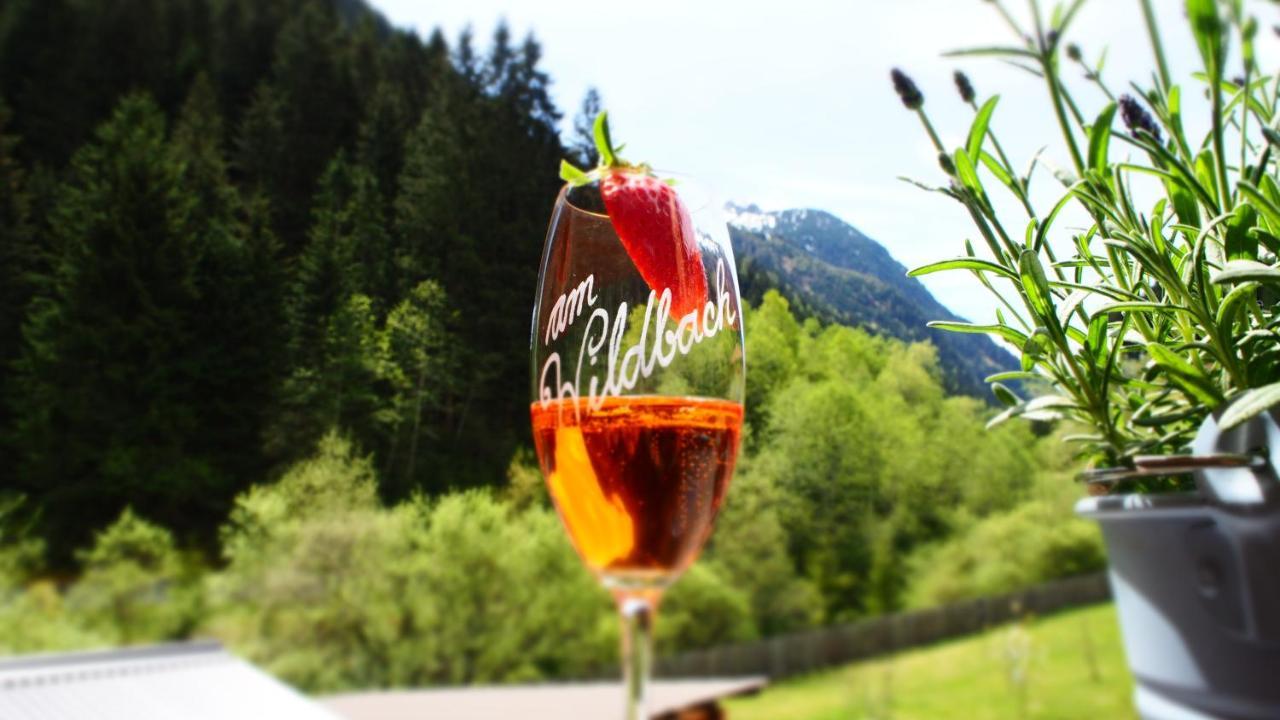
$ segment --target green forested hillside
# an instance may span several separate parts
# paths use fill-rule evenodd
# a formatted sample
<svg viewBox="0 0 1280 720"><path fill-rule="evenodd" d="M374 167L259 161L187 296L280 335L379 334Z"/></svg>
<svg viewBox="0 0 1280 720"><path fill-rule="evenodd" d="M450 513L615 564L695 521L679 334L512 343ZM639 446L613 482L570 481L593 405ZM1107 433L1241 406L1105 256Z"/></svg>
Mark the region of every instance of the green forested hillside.
<svg viewBox="0 0 1280 720"><path fill-rule="evenodd" d="M0 172L2 176L0 335L4 487L27 495L52 551L61 558L129 504L149 516L165 518L184 540L209 543L234 494L309 452L327 428L340 427L377 456L381 492L387 498L497 483L515 447L526 439L527 316L547 214L559 184L553 172L562 152L537 42L497 30L481 55L466 35L452 42L395 31L355 4L292 0L13 0L0 6Z"/></svg>
<svg viewBox="0 0 1280 720"><path fill-rule="evenodd" d="M110 645L212 635L306 689L531 679L575 675L615 657L616 630L607 598L573 555L531 460L528 412L528 310L563 147L536 40L514 40L501 25L480 52L470 36L421 38L388 26L350 0L7 0L0 16L0 653ZM719 527L704 557L664 600L659 645L665 651L725 642L985 592L1098 565L1098 541L1046 487L1070 461L1051 455L1027 425L983 429L991 410L978 399L949 395L935 346L821 321L755 278L744 314L749 375L744 449ZM1017 532L1026 548L1007 557L980 550Z"/></svg>
<svg viewBox="0 0 1280 720"><path fill-rule="evenodd" d="M217 554L200 554L181 542L171 517L125 510L78 554L80 573L69 582L54 583L41 561L41 542L10 517L11 503L0 509L0 653L87 647L212 635L289 681L311 690L423 684L512 681L577 676L615 661L618 626L606 594L575 557L527 453L512 459L502 491L457 491L387 503L379 497L379 459L339 432L327 433L282 475L238 493L219 529ZM657 628L660 653L743 640L898 609L994 592L1100 566L1101 550L1094 525L1072 517L1057 488L1071 489L1054 470L1064 465L1022 425L984 431L985 404L944 393L933 347L872 336L861 330L797 320L780 294L769 293L745 315L748 354L754 358L746 443L715 534L701 560L667 593Z"/></svg>

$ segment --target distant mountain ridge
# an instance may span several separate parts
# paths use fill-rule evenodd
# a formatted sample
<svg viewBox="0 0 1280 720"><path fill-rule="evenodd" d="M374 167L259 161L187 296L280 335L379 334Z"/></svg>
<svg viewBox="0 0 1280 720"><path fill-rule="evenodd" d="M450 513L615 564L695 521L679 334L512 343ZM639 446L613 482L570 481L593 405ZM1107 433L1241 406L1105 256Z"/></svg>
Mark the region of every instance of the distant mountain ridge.
<svg viewBox="0 0 1280 720"><path fill-rule="evenodd" d="M1016 368L1015 357L985 336L948 333L926 327L929 320L963 320L937 301L918 279L906 276L907 269L890 255L885 247L828 212L811 209L795 209L766 213L757 207L728 204L726 211L744 295L755 302L768 288L777 287L802 313L908 341L928 340L936 346L948 390L984 398L991 398L983 378L993 373Z"/></svg>

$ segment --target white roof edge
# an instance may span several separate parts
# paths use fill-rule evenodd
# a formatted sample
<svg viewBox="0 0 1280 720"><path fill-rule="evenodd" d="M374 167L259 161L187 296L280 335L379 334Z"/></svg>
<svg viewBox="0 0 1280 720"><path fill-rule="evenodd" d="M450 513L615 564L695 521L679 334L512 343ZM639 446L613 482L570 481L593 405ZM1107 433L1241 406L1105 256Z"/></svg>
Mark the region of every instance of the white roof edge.
<svg viewBox="0 0 1280 720"><path fill-rule="evenodd" d="M178 642L119 648L0 657L0 672L23 671L74 665L154 660L168 658L186 658L199 655L225 653L223 646L215 640L198 640L187 642Z"/></svg>

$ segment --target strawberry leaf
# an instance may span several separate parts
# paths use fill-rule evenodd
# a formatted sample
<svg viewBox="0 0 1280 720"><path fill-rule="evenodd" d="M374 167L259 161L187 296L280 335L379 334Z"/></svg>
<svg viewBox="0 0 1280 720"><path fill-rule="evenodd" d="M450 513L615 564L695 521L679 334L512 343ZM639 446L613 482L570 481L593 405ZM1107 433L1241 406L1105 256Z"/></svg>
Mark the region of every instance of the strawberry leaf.
<svg viewBox="0 0 1280 720"><path fill-rule="evenodd" d="M612 167L618 164L618 159L613 148L608 125L607 111L602 111L597 117L594 123L593 131L596 147L601 159L601 166Z"/></svg>
<svg viewBox="0 0 1280 720"><path fill-rule="evenodd" d="M572 186L577 187L588 184L592 181L592 178L585 172L566 161L562 160L560 168L560 178Z"/></svg>

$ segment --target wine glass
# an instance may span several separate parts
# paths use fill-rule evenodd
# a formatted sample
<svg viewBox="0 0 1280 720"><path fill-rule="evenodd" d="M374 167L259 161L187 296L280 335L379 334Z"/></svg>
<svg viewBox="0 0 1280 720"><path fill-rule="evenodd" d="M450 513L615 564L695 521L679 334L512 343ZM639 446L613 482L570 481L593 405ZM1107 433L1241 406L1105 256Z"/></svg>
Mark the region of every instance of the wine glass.
<svg viewBox="0 0 1280 720"><path fill-rule="evenodd" d="M532 319L532 427L540 465L558 512L580 557L614 597L623 623L622 658L628 720L643 719L645 693L651 668L651 635L655 613L663 592L692 564L708 537L725 496L739 448L745 376L742 312L732 248L719 206L691 180L661 176L688 211L684 242L695 244L700 261L684 265L678 288L650 286L656 273L641 273L634 244L626 247L605 209L599 182L562 188L556 201L545 243ZM699 288L692 302L687 287Z"/></svg>

